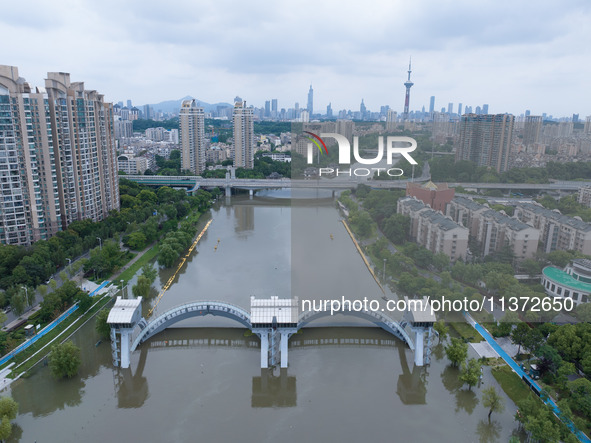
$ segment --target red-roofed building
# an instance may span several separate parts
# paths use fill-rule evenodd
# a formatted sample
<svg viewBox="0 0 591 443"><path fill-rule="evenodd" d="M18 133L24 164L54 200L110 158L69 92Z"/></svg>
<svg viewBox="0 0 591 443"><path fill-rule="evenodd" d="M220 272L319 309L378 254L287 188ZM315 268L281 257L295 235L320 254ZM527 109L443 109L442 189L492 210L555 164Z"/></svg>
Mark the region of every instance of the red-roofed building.
<svg viewBox="0 0 591 443"><path fill-rule="evenodd" d="M440 212L445 213L447 204L454 198L455 192L454 188L449 188L447 184L445 183L437 185L430 181L423 185L414 183L407 183L406 196L412 196L422 201L433 209Z"/></svg>

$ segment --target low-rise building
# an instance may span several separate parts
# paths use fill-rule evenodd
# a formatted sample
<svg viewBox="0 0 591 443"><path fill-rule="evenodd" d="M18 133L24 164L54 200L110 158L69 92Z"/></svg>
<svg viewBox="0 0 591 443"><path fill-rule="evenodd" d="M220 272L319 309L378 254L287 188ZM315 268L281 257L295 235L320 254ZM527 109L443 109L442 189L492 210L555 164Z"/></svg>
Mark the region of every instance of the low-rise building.
<svg viewBox="0 0 591 443"><path fill-rule="evenodd" d="M591 260L585 259L575 259L562 270L553 266L543 268L542 283L547 294L554 297L571 298L575 305L588 302L591 296Z"/></svg>
<svg viewBox="0 0 591 443"><path fill-rule="evenodd" d="M505 214L491 209L488 209L480 214L478 218L478 230L475 238L482 246L483 256L500 251L504 248L509 247L515 257L520 260L534 257L536 253L540 236L540 232L531 226Z"/></svg>
<svg viewBox="0 0 591 443"><path fill-rule="evenodd" d="M531 225L540 231L544 252L548 253L555 250L575 250L586 255L591 255L591 224L584 222L578 217L570 217L562 214L557 210L549 210L538 204L528 203L522 203L517 206L515 210L515 216L522 221Z"/></svg>
<svg viewBox="0 0 591 443"><path fill-rule="evenodd" d="M398 200L397 209L397 213L409 216L411 220L410 237L419 244L434 253L443 253L448 256L453 261L460 259L465 259L467 254L469 233L468 229L456 223L450 218L437 211L435 211L418 199L411 197L408 197Z"/></svg>
<svg viewBox="0 0 591 443"><path fill-rule="evenodd" d="M456 222L468 227L470 234L480 245L483 256L500 251L508 245L517 259L531 258L535 255L540 237L539 230L526 223L504 213L493 210L487 205L483 205L464 197L456 197L448 204L447 214Z"/></svg>
<svg viewBox="0 0 591 443"><path fill-rule="evenodd" d="M407 183L406 192L406 196L414 197L422 201L433 209L445 213L447 204L454 198L455 190L448 187L447 183L443 183L438 185L430 181L425 184L420 184L409 182Z"/></svg>
<svg viewBox="0 0 591 443"><path fill-rule="evenodd" d="M578 193L578 202L583 205L587 207L591 207L591 186L587 186L589 187L583 187L579 188Z"/></svg>
<svg viewBox="0 0 591 443"><path fill-rule="evenodd" d="M446 214L450 216L454 221L468 228L471 236L476 237L478 232L479 220L480 214L490 209L488 206L482 205L468 198L457 196L451 200L447 206Z"/></svg>
<svg viewBox="0 0 591 443"><path fill-rule="evenodd" d="M135 157L130 154L124 154L119 156L118 157L118 170L130 175L142 174L148 169L149 165L148 159L144 157Z"/></svg>
<svg viewBox="0 0 591 443"><path fill-rule="evenodd" d="M284 153L270 152L266 152L262 154L262 157L266 157L270 158L275 161L279 161L289 163L291 162L291 155Z"/></svg>

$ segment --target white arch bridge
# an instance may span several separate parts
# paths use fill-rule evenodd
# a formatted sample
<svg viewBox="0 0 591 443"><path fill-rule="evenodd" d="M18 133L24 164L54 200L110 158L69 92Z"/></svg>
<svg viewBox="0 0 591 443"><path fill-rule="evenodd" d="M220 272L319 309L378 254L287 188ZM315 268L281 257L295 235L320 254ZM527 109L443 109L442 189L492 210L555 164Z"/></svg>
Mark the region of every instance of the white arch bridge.
<svg viewBox="0 0 591 443"><path fill-rule="evenodd" d="M288 341L291 336L310 323L335 314L341 314L366 320L383 329L406 343L415 354L415 365L420 366L430 361L430 348L432 339L434 316L426 318L426 312L406 312L402 321L398 322L381 312L344 310L334 311L306 311L299 314L297 299L281 299L274 297L267 299L257 299L251 296L251 312L230 303L219 301L200 301L183 304L170 309L149 321L141 317L141 297L137 299L123 299L119 296L106 321L111 325L111 340L114 365L128 369L130 362L130 355L145 341L177 323L186 319L210 315L223 317L236 321L259 337L261 342L261 369L279 365L283 368L288 367ZM424 350L425 332L428 332L426 354ZM336 322L331 322L331 326L344 326ZM414 341L410 336L414 332Z"/></svg>

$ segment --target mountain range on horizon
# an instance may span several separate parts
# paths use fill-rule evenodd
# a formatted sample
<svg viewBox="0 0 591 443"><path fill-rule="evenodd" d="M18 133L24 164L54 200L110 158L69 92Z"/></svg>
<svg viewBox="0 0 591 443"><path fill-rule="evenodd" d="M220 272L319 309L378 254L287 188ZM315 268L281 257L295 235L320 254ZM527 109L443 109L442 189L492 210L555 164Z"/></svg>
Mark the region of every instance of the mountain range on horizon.
<svg viewBox="0 0 591 443"><path fill-rule="evenodd" d="M178 114L181 106L182 101L195 99L198 106L204 108L204 112L212 112L216 110L218 106L232 107L233 105L224 102L216 103L212 104L201 101L191 96L186 96L182 98L177 100L169 100L154 104L149 104L150 108L151 106L155 112L159 111Z"/></svg>

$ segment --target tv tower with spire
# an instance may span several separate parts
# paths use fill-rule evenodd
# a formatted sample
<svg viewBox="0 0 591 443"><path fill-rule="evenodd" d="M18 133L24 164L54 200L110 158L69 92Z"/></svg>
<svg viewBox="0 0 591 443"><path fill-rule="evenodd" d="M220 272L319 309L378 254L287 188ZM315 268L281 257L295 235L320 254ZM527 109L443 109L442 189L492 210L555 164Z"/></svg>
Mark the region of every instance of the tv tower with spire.
<svg viewBox="0 0 591 443"><path fill-rule="evenodd" d="M410 75L411 77L411 58L409 58L409 62L408 77L407 81L404 84L406 88L405 102L404 107L403 119L408 120L409 113L410 91L411 87L415 84L411 81Z"/></svg>

